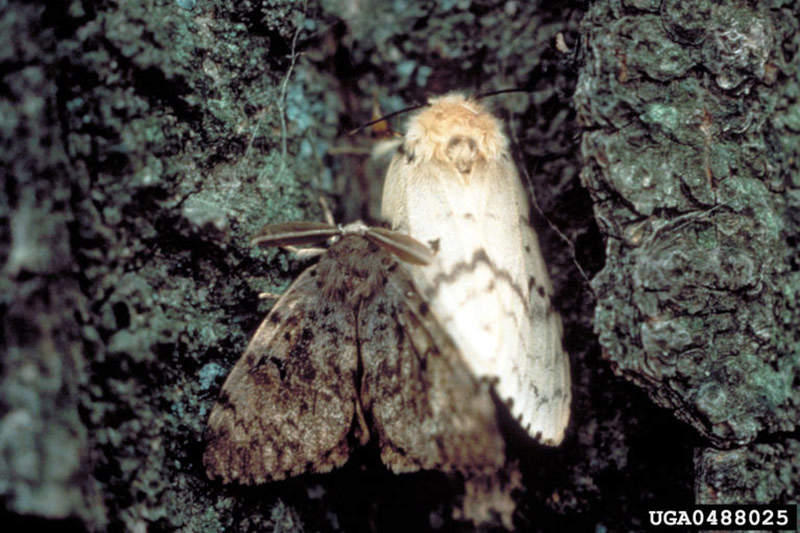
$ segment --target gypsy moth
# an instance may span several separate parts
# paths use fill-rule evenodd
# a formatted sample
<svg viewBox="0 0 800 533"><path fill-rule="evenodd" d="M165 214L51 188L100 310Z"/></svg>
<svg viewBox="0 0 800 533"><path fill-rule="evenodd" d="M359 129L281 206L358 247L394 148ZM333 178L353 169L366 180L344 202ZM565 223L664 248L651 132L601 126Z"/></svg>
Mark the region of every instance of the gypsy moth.
<svg viewBox="0 0 800 533"><path fill-rule="evenodd" d="M320 223L293 223L266 227L253 241L264 246L319 242L337 234L338 238L314 265L306 269L274 305L226 380L208 420L204 461L208 477L248 484L278 480L308 472L326 472L345 463L353 446L375 439L383 462L394 473L430 469L467 474L498 471L504 464L504 443L497 426L495 408L486 383L473 377L447 333L438 325L398 256L421 264L432 259L426 246L400 233L356 223L340 228Z"/></svg>
<svg viewBox="0 0 800 533"><path fill-rule="evenodd" d="M404 138L387 171L381 211L393 228L430 245L437 252L431 265L410 267L413 279L431 305L434 315L453 339L474 375L496 378L496 390L531 436L550 446L561 443L569 419L570 389L569 360L562 347L562 321L550 303L553 291L536 236L529 222L529 201L509 152L508 141L501 129L501 123L476 101L455 93L437 98L411 118Z"/></svg>

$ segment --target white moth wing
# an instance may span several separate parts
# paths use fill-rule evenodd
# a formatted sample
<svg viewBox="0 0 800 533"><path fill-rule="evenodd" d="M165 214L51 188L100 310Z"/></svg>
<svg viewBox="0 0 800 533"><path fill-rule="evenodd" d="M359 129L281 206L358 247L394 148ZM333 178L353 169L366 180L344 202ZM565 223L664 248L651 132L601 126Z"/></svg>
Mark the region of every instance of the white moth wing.
<svg viewBox="0 0 800 533"><path fill-rule="evenodd" d="M432 265L410 267L413 276L440 322L451 335L475 375L496 378L497 395L508 402L512 412L531 435L546 444L555 445L562 441L569 416L570 387L568 358L561 346L561 320L550 304L552 287L535 235L529 223L527 198L496 121L479 107L457 95L441 98L413 119L405 143L391 163L384 188L382 211L395 230L403 231L432 247L437 253ZM436 109L441 104L459 104L463 102L484 115L477 133L458 116L454 128L439 127L461 109ZM499 150L485 150L489 157L470 157L472 146L465 141L467 155L452 146L452 138L473 140L479 153L483 143L500 140ZM487 122L496 137L486 139ZM447 145L437 151L436 143Z"/></svg>

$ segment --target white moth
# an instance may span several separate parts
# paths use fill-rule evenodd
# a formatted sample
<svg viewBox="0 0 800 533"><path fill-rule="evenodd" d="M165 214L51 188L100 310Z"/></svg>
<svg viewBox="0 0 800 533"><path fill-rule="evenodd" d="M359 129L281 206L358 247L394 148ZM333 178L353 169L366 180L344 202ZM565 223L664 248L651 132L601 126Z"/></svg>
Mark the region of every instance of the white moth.
<svg viewBox="0 0 800 533"><path fill-rule="evenodd" d="M401 231L430 246L437 253L431 265L409 266L413 277L440 323L451 335L473 374L496 379L496 391L530 435L545 444L556 445L562 441L569 418L571 392L568 355L563 351L561 318L551 305L552 287L536 236L529 222L529 202L510 154L508 140L501 130L501 122L475 101L456 93L430 100L430 104L411 118L403 141L389 166L382 201L382 213L395 231Z"/></svg>

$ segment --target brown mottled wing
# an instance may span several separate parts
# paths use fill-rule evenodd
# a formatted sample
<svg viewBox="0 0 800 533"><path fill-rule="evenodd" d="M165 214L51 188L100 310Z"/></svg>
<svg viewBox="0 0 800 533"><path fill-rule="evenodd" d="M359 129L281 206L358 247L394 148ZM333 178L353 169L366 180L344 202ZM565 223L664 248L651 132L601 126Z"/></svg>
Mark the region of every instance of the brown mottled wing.
<svg viewBox="0 0 800 533"><path fill-rule="evenodd" d="M378 438L383 462L394 472L407 472L425 469L466 473L496 471L504 464L504 444L497 426L495 407L490 395L488 383L477 380L465 365L452 341L434 318L402 265L397 264L390 272L383 290L363 302L358 314L358 331L363 369L361 397L365 413L371 420L371 429Z"/></svg>
<svg viewBox="0 0 800 533"><path fill-rule="evenodd" d="M350 448L347 438L356 412L356 388L357 352L355 334L355 317L352 309L338 304L335 298L320 289L316 267L309 267L279 300L261 325L224 384L218 402L212 410L207 426L204 462L209 477L246 484L277 480L307 472L325 472L346 462Z"/></svg>

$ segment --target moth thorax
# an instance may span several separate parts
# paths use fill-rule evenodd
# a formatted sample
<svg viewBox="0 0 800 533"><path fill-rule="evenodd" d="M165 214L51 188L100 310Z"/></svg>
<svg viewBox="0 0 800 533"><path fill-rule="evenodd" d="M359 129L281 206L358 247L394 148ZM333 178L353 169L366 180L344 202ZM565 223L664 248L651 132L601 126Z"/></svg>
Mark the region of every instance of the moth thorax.
<svg viewBox="0 0 800 533"><path fill-rule="evenodd" d="M331 246L326 256L318 265L321 284L320 288L327 298L339 301L345 301L355 304L379 290L386 281L387 271L396 262L391 255L384 251L376 245L357 235L344 235L340 241Z"/></svg>

